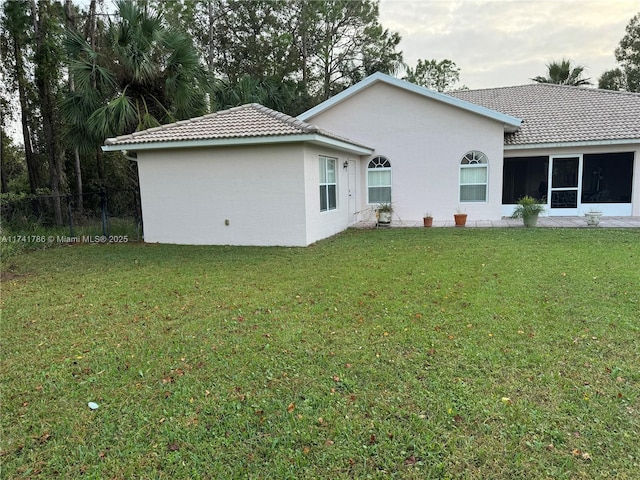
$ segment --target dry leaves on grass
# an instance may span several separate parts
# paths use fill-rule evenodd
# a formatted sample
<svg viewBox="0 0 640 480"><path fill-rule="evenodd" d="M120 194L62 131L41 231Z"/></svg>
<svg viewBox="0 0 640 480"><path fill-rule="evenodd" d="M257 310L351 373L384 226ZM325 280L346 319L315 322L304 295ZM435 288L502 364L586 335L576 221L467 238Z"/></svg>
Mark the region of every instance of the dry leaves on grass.
<svg viewBox="0 0 640 480"><path fill-rule="evenodd" d="M592 460L591 456L588 452L584 452L579 449L575 449L571 452L574 457L579 458L586 461L590 461Z"/></svg>

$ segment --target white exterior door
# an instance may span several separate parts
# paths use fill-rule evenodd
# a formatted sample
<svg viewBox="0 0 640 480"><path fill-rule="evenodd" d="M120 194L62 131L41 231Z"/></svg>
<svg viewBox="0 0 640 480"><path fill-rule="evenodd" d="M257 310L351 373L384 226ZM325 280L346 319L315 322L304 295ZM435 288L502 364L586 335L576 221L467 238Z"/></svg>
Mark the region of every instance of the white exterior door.
<svg viewBox="0 0 640 480"><path fill-rule="evenodd" d="M573 155L571 156L559 156L551 157L551 162L549 173L548 211L550 216L572 216L579 215L580 199L581 192L582 162L581 155Z"/></svg>
<svg viewBox="0 0 640 480"><path fill-rule="evenodd" d="M357 197L357 193L356 162L352 159L348 159L348 206L349 224L352 224L356 222L356 215L357 207L356 203Z"/></svg>

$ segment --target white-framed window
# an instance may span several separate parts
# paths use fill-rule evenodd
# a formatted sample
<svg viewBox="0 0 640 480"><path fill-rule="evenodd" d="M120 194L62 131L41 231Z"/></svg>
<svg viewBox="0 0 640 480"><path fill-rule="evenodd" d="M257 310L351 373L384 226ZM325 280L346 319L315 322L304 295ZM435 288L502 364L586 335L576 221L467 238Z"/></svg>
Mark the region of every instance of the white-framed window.
<svg viewBox="0 0 640 480"><path fill-rule="evenodd" d="M479 151L470 151L464 155L460 163L460 195L459 193L460 202L486 202L488 193L488 160L486 155Z"/></svg>
<svg viewBox="0 0 640 480"><path fill-rule="evenodd" d="M319 184L320 198L320 212L337 209L337 178L336 169L337 159L335 158L320 156L319 159L319 166L320 180Z"/></svg>
<svg viewBox="0 0 640 480"><path fill-rule="evenodd" d="M368 203L373 204L391 203L391 165L389 160L385 157L381 156L377 156L368 163L367 172L367 181Z"/></svg>

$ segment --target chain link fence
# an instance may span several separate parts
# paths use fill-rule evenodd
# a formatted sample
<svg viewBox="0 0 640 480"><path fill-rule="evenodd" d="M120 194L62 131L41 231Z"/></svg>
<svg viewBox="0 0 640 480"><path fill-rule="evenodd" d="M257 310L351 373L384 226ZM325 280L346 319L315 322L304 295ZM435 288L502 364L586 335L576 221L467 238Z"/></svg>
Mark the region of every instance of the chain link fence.
<svg viewBox="0 0 640 480"><path fill-rule="evenodd" d="M36 232L45 232L60 238L79 239L118 236L126 235L130 241L140 240L142 236L142 221L139 192L135 190L105 190L96 192L87 192L80 195L35 195L21 196L4 194L0 206L0 214L3 236L8 231L16 235L31 235ZM55 220L55 201L60 201L61 224Z"/></svg>

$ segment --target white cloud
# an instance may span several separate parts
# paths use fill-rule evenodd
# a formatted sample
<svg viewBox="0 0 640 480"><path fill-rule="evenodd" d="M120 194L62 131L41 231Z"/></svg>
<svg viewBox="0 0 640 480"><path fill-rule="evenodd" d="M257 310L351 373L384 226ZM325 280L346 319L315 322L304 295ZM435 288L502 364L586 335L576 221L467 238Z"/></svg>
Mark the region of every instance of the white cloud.
<svg viewBox="0 0 640 480"><path fill-rule="evenodd" d="M400 33L403 38L399 48L403 50L406 64L415 65L418 58L442 60L446 58L454 61L461 70L461 82L471 88L482 88L530 83L530 77L546 74L546 63L567 57L577 64L588 67L586 74L595 83L603 72L616 66L614 52L625 32L625 27L633 16L640 11L637 1L621 0L484 0L380 0L380 20L385 27Z"/></svg>

